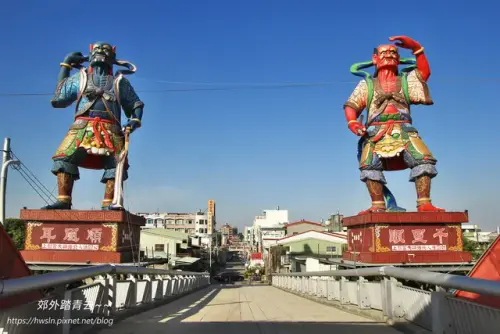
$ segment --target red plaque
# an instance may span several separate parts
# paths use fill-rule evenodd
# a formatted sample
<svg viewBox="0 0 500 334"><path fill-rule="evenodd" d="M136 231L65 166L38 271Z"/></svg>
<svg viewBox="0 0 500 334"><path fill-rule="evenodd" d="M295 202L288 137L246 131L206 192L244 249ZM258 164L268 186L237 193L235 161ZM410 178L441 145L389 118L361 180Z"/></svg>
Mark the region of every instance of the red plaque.
<svg viewBox="0 0 500 334"><path fill-rule="evenodd" d="M140 241L140 226L145 225L145 219L125 211L77 210L21 210L20 218L26 221L26 231L25 248L21 253L26 261L53 262L115 263L133 262L133 254L138 254Z"/></svg>

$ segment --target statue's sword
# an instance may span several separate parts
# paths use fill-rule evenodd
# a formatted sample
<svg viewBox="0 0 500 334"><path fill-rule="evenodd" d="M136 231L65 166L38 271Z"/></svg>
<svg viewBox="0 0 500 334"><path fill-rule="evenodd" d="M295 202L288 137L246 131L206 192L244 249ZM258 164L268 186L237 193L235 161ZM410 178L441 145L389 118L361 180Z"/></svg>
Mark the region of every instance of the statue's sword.
<svg viewBox="0 0 500 334"><path fill-rule="evenodd" d="M124 132L124 147L122 151L117 157L117 163L115 176L115 180L114 197L112 202L109 208L117 210L123 209L123 173L127 156L128 156L129 138L130 128L127 127Z"/></svg>

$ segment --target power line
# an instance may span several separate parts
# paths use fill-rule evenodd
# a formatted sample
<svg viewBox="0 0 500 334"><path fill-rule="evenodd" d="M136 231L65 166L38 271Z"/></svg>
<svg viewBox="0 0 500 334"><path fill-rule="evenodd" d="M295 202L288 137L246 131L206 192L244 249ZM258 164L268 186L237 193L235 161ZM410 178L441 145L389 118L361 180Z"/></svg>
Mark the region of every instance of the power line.
<svg viewBox="0 0 500 334"><path fill-rule="evenodd" d="M53 191L51 192L36 176L22 161L15 153L11 151L12 156L18 160L19 162L20 160L19 170L21 170L22 169L25 174L26 177L37 186L40 191L41 192L50 200L56 200L56 198L53 194Z"/></svg>
<svg viewBox="0 0 500 334"><path fill-rule="evenodd" d="M39 196L47 205L51 205L50 204L46 197L45 197L40 193L39 188L39 186L37 190L37 187L30 181L28 176L26 175L26 171L24 171L22 167L18 167L20 168L16 168L16 169L22 177L30 186Z"/></svg>
<svg viewBox="0 0 500 334"><path fill-rule="evenodd" d="M188 92L211 91L233 91L237 90L266 89L300 88L305 87L313 87L328 86L338 84L349 84L354 85L360 81L347 80L343 81L337 81L314 82L280 83L257 83L251 84L245 83L228 85L224 87L184 88L173 88L153 90L137 90L138 93L165 93ZM448 77L443 79L438 79L432 80L432 84L447 83L453 83L462 82L466 83L477 82L500 82L500 77L494 77L458 78ZM15 97L38 96L52 96L54 93L31 93L24 92L20 93L0 93L0 97ZM225 85L220 83L183 82L156 80L147 80L149 81L161 83L197 85L212 85L210 86Z"/></svg>
<svg viewBox="0 0 500 334"><path fill-rule="evenodd" d="M136 92L141 93L156 93L179 92L185 92L208 91L226 91L248 89L271 89L284 88L305 87L322 86L331 85L328 83L297 83L293 84L288 84L265 86L245 86L235 87L201 88L190 88L170 89L148 90L136 90ZM0 93L0 97L10 97L33 96L51 96L55 93Z"/></svg>

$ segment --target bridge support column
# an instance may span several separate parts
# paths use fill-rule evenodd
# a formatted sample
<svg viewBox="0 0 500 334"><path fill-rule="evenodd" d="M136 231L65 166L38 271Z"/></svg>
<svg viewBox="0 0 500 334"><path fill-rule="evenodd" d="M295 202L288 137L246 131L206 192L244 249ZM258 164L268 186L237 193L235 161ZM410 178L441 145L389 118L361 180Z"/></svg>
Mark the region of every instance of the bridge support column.
<svg viewBox="0 0 500 334"><path fill-rule="evenodd" d="M455 333L452 322L449 305L447 298L447 294L443 288L437 287L437 291L431 292L432 333L447 334Z"/></svg>
<svg viewBox="0 0 500 334"><path fill-rule="evenodd" d="M348 279L345 277L341 277L340 282L340 303L343 304L348 304L350 303L348 291Z"/></svg>
<svg viewBox="0 0 500 334"><path fill-rule="evenodd" d="M159 300L163 299L163 293L164 289L163 288L163 279L161 275L154 275L154 281L156 281L157 282L156 287L153 292L152 294L154 300Z"/></svg>
<svg viewBox="0 0 500 334"><path fill-rule="evenodd" d="M371 305L368 290L368 281L363 277L359 277L358 282L358 291L357 295L358 301L358 307L361 309L370 309Z"/></svg>
<svg viewBox="0 0 500 334"><path fill-rule="evenodd" d="M126 307L129 308L134 308L137 304L137 278L133 275L129 274L126 281L130 281L130 283L128 291L128 295L126 299Z"/></svg>

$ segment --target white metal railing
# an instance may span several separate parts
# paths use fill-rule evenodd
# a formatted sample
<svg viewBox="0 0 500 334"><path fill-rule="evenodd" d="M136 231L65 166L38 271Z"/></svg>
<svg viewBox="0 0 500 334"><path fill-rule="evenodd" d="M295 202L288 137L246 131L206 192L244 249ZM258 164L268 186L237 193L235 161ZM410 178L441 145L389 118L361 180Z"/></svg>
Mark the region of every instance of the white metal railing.
<svg viewBox="0 0 500 334"><path fill-rule="evenodd" d="M424 329L433 333L476 334L499 334L500 322L500 310L471 302L467 300L456 298L447 289L458 289L488 295L500 296L500 282L496 281L433 272L422 270L391 267L378 267L332 271L273 274L272 281L273 286L301 295L307 298L324 298L341 308L354 308L370 311L365 314L374 314L373 311L378 311L381 318L391 323L407 321L417 325ZM398 280L415 281L435 286L432 292L406 286ZM376 278L370 281L369 277Z"/></svg>
<svg viewBox="0 0 500 334"><path fill-rule="evenodd" d="M210 277L208 273L187 272L126 266L102 265L45 274L5 280L0 280L0 298L22 294L27 292L49 288L55 288L54 292L40 300L12 308L0 310L0 333L9 334L17 333L28 334L62 333L67 334L72 330L82 325L98 325L111 326L116 317L125 316L131 310L143 306L151 305L187 294L210 284ZM84 280L87 285L67 290L65 285Z"/></svg>

